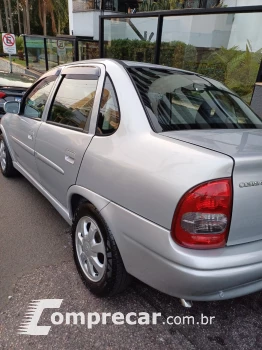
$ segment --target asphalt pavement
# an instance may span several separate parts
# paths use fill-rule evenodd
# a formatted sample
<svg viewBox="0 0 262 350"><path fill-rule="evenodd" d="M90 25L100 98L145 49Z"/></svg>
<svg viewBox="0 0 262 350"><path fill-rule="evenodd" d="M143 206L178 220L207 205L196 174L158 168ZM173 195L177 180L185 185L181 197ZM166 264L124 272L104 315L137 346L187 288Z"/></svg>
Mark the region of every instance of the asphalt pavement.
<svg viewBox="0 0 262 350"><path fill-rule="evenodd" d="M77 273L73 262L69 227L43 196L24 178L6 179L0 175L0 349L12 350L49 349L63 350L68 349L155 349L199 349L203 350L216 349L262 349L262 292L233 300L214 302L195 302L191 309L184 309L177 299L163 294L137 281L124 293L113 298L105 299L96 298L87 291ZM157 325L116 325L111 322L105 325L99 324L90 329L85 324L53 325L49 322L53 311L58 311L63 315L70 312L96 313L110 313L121 312L125 315L131 312L162 313ZM52 325L49 334L44 336L22 335L17 332L31 301L40 299L64 299L59 310L46 309L42 314L38 325ZM209 317L214 317L212 325L194 324L168 325L166 321L168 316L180 317L193 316L199 321L202 314Z"/></svg>

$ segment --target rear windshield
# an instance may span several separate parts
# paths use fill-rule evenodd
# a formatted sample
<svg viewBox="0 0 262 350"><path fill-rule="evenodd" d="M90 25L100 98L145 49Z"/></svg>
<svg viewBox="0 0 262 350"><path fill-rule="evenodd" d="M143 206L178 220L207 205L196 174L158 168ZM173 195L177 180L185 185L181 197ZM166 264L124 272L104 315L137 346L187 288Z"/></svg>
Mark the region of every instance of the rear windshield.
<svg viewBox="0 0 262 350"><path fill-rule="evenodd" d="M158 132L163 132L175 130L206 129L233 129L262 128L262 120L237 96L220 83L208 78L198 76L194 74L172 70L162 69L133 67L128 69L139 92L150 119L153 129Z"/></svg>

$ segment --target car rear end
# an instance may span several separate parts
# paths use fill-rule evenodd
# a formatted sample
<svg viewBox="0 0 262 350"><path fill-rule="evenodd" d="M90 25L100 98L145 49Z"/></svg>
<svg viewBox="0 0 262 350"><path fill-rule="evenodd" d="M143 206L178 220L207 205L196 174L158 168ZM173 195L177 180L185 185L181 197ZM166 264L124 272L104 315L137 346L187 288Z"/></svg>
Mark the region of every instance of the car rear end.
<svg viewBox="0 0 262 350"><path fill-rule="evenodd" d="M182 298L194 300L215 300L232 298L257 291L262 289L262 216L260 212L262 193L262 122L240 98L221 84L212 80L192 73L157 67L136 66L128 68L129 73L139 94L153 130L164 139L174 141L203 152L212 151L214 155L227 157L229 161L228 176L215 178L211 175L206 181L198 182L197 172L205 172L205 166L200 160L198 168L193 160L191 179L195 180L194 186L187 180L189 176L185 174L184 190L174 210L170 230L162 234L163 240L157 254L147 251L143 246L139 248L146 264L162 275L158 276L143 277L145 282L166 293ZM185 153L184 160L186 164L190 159L189 154ZM179 163L177 168L179 172L183 164Z"/></svg>

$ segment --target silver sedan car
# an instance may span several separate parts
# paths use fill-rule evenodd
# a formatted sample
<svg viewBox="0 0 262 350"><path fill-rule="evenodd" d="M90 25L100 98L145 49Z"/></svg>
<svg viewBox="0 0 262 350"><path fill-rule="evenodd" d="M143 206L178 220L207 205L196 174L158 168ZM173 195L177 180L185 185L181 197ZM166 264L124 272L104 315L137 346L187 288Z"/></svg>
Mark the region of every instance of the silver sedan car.
<svg viewBox="0 0 262 350"><path fill-rule="evenodd" d="M251 293L262 289L262 216L260 209L262 194L262 122L237 95L218 82L195 73L149 64L102 59L73 63L53 69L41 77L28 91L21 102L7 102L1 128L0 164L3 176L10 177L20 172L45 196L71 226L75 262L84 282L90 291L100 296L112 295L121 291L130 283L132 276L165 293L181 298L184 303L193 300L221 300Z"/></svg>

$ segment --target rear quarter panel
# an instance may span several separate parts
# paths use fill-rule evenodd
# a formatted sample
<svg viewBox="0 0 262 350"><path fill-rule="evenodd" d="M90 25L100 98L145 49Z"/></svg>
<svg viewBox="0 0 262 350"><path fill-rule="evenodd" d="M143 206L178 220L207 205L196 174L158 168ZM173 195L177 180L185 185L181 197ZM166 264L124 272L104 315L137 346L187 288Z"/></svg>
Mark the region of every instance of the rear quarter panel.
<svg viewBox="0 0 262 350"><path fill-rule="evenodd" d="M262 240L262 230L261 226L262 222L261 208L262 196L262 185L243 187L240 184L252 182L262 182L262 164L261 155L252 157L250 154L250 157L242 159L239 156L236 160L233 175L234 198L231 225L227 245L237 245L254 241Z"/></svg>
<svg viewBox="0 0 262 350"><path fill-rule="evenodd" d="M107 70L115 86L120 106L121 120L119 129L112 136L95 136L88 148L82 163L77 181L77 185L84 187L129 210L165 228L170 229L174 212L179 200L184 193L197 184L214 179L232 176L233 160L228 156L180 141L167 138L153 132L149 124L147 117L134 87L124 68L109 62Z"/></svg>

